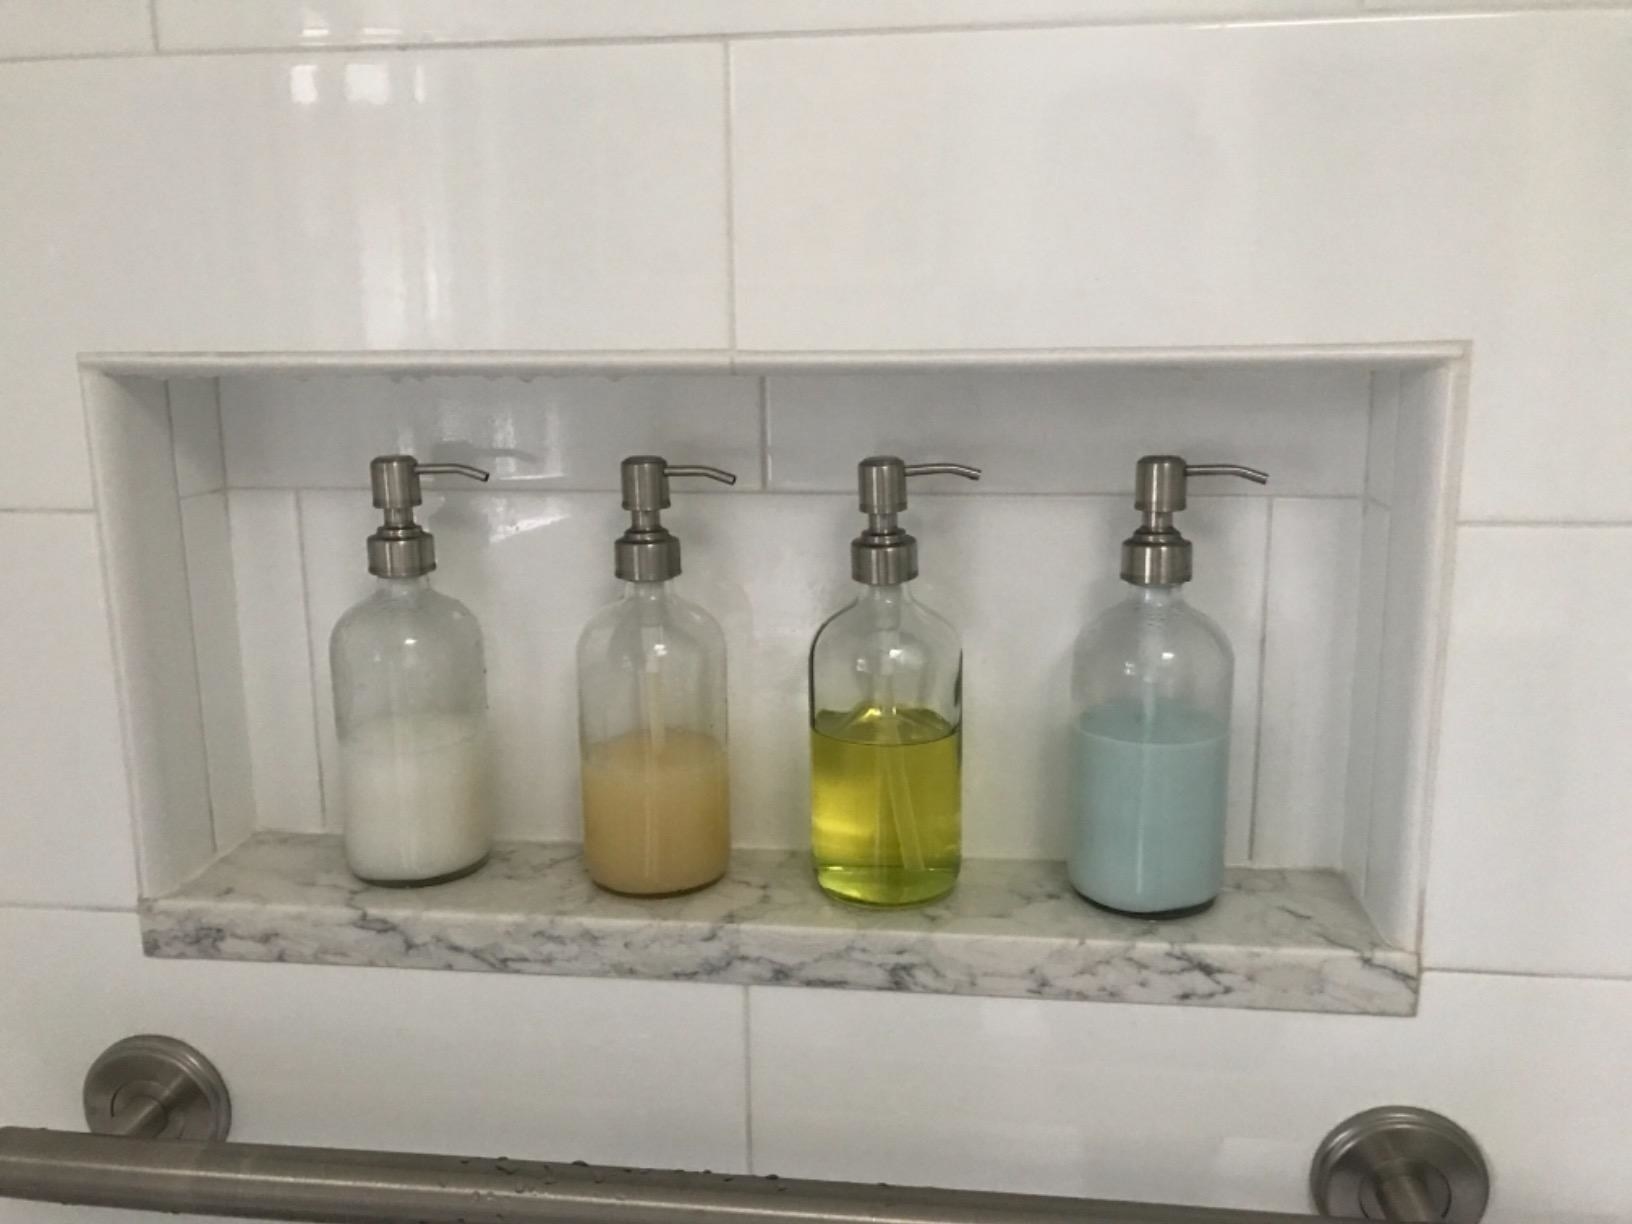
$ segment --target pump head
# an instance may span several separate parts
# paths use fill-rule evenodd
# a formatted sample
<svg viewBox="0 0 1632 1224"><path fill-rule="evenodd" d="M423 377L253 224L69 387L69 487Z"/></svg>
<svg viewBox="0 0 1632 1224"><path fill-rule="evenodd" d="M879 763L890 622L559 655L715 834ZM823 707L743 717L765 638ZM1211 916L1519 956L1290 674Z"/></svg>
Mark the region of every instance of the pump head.
<svg viewBox="0 0 1632 1224"><path fill-rule="evenodd" d="M1122 544L1122 580L1138 586L1172 586L1188 582L1192 576L1192 544L1173 526L1173 514L1187 507L1187 479L1192 476L1233 475L1264 485L1268 474L1253 468L1231 464L1188 464L1180 457L1168 455L1142 456L1137 465L1135 507L1143 513L1143 524Z"/></svg>
<svg viewBox="0 0 1632 1224"><path fill-rule="evenodd" d="M459 463L421 464L411 455L376 456L370 465L373 505L384 511L384 523L368 539L368 570L373 575L389 578L413 578L429 573L436 568L434 536L414 521L413 508L422 504L420 477L424 475L455 474L486 482L491 475L486 471Z"/></svg>
<svg viewBox="0 0 1632 1224"><path fill-rule="evenodd" d="M853 579L874 586L895 585L914 579L918 573L917 540L898 526L896 516L908 507L906 478L927 475L954 474L970 480L980 480L981 470L972 466L942 462L908 465L895 456L870 456L858 465L859 502L861 511L868 515L868 527L851 543Z"/></svg>
<svg viewBox="0 0 1632 1224"><path fill-rule="evenodd" d="M732 473L706 465L674 465L657 456L642 455L625 458L621 464L622 507L631 512L631 527L615 542L615 574L621 580L639 582L663 582L681 573L680 541L661 525L660 512L671 505L669 483L671 477L700 476L733 486L738 478Z"/></svg>

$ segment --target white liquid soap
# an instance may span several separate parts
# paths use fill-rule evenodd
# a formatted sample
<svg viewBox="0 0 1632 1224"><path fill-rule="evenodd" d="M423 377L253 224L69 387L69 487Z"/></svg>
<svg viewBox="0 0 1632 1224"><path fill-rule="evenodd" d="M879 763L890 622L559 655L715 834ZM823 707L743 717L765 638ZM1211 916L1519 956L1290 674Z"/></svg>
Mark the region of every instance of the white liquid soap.
<svg viewBox="0 0 1632 1224"><path fill-rule="evenodd" d="M345 850L351 872L367 882L385 884L426 883L462 874L478 866L488 854L493 835L493 807L489 797L488 745L482 716L420 713L375 719L361 725L340 742Z"/></svg>

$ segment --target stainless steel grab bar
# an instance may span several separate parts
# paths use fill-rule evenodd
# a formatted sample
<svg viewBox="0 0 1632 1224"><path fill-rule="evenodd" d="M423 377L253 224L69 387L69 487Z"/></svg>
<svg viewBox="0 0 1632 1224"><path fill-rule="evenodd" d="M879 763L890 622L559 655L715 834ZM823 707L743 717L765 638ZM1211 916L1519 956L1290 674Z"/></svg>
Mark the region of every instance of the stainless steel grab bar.
<svg viewBox="0 0 1632 1224"><path fill-rule="evenodd" d="M1309 1218L1279 1214L1098 1202L1065 1198L512 1161L399 1153L181 1140L150 1140L8 1128L0 1130L0 1191L12 1197L81 1205L337 1224L457 1224L677 1224L725 1221L741 1224L1055 1224L1071 1221L1099 1224L1268 1224Z"/></svg>
<svg viewBox="0 0 1632 1224"><path fill-rule="evenodd" d="M1056 1224L1067 1219L1092 1224L1270 1224L1314 1218L1287 1214L1025 1195L415 1154L223 1142L231 1110L224 1083L207 1060L189 1047L166 1038L140 1037L116 1044L93 1065L84 1093L92 1134L0 1127L0 1196L77 1205L337 1224L657 1224ZM1472 1139L1439 1115L1404 1108L1366 1111L1334 1130L1317 1152L1310 1185L1324 1215L1388 1220L1477 1222L1485 1206L1488 1178Z"/></svg>

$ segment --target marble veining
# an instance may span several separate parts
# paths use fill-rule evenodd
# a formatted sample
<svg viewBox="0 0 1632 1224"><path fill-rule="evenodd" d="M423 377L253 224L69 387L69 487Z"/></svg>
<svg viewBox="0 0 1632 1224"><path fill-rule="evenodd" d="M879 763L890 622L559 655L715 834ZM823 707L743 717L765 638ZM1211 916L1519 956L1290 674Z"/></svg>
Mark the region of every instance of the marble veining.
<svg viewBox="0 0 1632 1224"><path fill-rule="evenodd" d="M804 853L738 850L728 876L713 888L680 898L644 901L603 894L583 875L576 845L502 843L480 873L419 891L364 886L347 873L337 836L261 832L170 894L142 902L143 941L150 956L674 980L1391 1015L1416 1011L1417 955L1385 945L1339 875L1323 871L1231 869L1219 902L1206 914L1160 924L1107 914L1078 899L1057 862L982 860L967 862L958 888L947 899L917 910L871 911L829 902L815 887Z"/></svg>

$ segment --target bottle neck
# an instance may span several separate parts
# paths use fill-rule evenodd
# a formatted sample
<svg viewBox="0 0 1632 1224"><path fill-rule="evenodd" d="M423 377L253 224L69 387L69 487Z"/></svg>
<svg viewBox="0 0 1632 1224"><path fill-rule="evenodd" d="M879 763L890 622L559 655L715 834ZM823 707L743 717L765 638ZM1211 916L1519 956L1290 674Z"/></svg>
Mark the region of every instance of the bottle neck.
<svg viewBox="0 0 1632 1224"><path fill-rule="evenodd" d="M668 599L672 594L673 584L671 579L661 581L624 581L619 601L633 603L656 603Z"/></svg>
<svg viewBox="0 0 1632 1224"><path fill-rule="evenodd" d="M1186 604L1184 583L1161 586L1134 586L1128 597L1130 601L1150 610L1158 610Z"/></svg>
<svg viewBox="0 0 1632 1224"><path fill-rule="evenodd" d="M857 605L884 610L916 604L915 597L912 593L910 581L905 583L877 585L866 583L860 584L861 589L856 601Z"/></svg>
<svg viewBox="0 0 1632 1224"><path fill-rule="evenodd" d="M376 577L375 591L377 595L390 598L408 598L422 593L431 589L431 581L429 573L412 577Z"/></svg>

